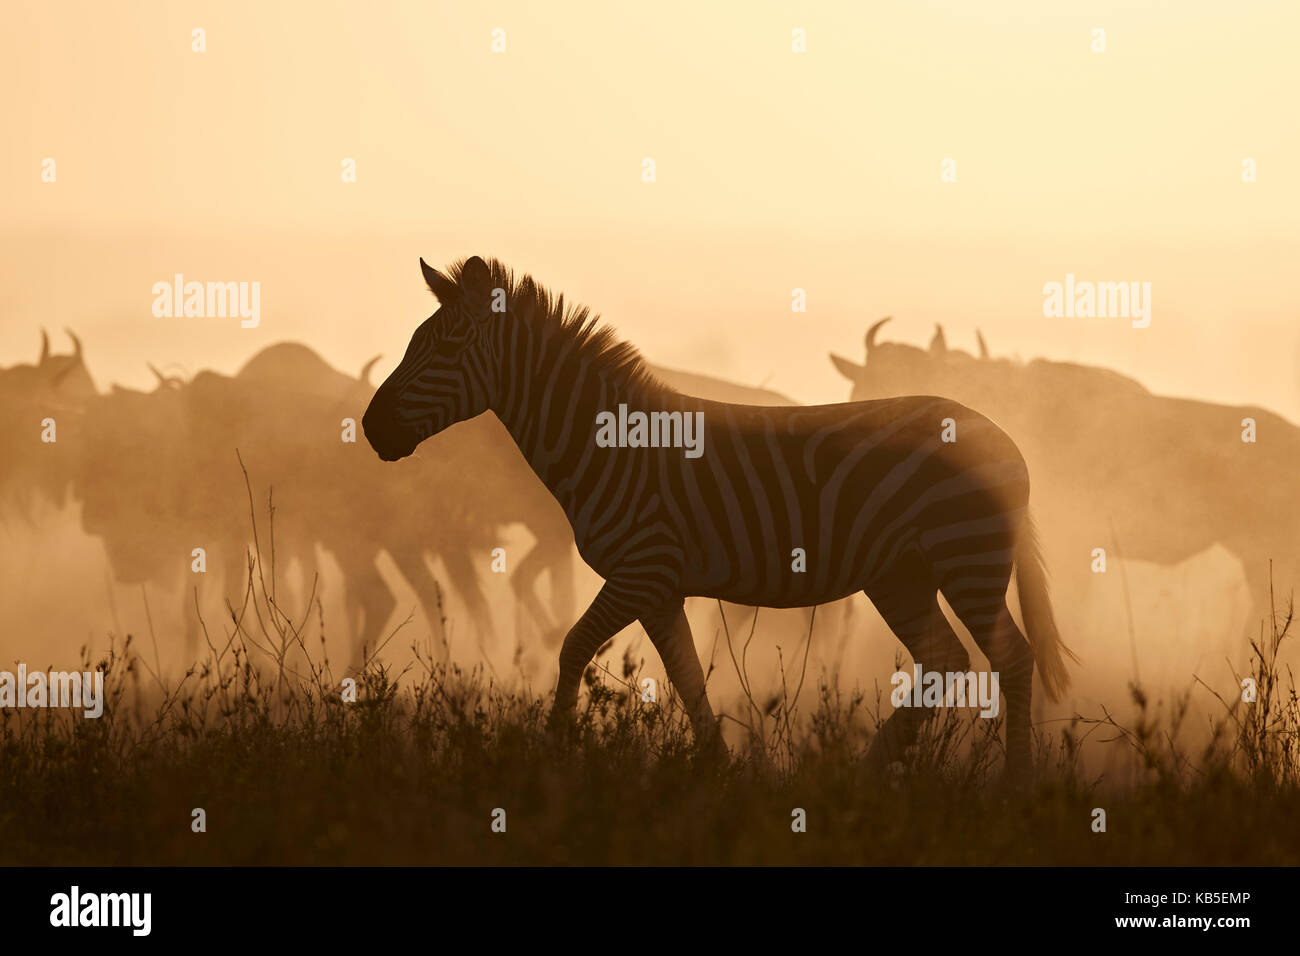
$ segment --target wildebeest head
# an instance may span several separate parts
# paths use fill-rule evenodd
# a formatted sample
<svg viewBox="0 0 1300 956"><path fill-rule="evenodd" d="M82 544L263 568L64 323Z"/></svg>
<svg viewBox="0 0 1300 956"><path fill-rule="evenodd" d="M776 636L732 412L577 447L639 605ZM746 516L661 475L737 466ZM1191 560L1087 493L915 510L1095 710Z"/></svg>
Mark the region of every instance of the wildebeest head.
<svg viewBox="0 0 1300 956"><path fill-rule="evenodd" d="M52 355L49 351L48 335L42 332L42 353L39 367L55 398L59 402L76 407L80 407L97 395L96 387L84 360L82 342L71 330L66 330L75 350L69 355Z"/></svg>
<svg viewBox="0 0 1300 956"><path fill-rule="evenodd" d="M912 394L932 394L952 397L955 383L976 366L976 360L969 353L949 348L942 328L938 325L927 349L899 343L877 341L880 329L891 317L886 317L877 321L868 329L865 339L865 362L860 364L833 353L830 357L837 370L854 385L850 400L864 400ZM989 358L982 336L977 332L982 360Z"/></svg>
<svg viewBox="0 0 1300 956"><path fill-rule="evenodd" d="M375 393L362 421L368 441L383 460L393 461L411 454L419 443L455 423L475 417L490 408L495 400L496 370L490 352L487 331L492 319L493 277L488 265L480 257L473 257L444 274L419 261L427 284L440 307L415 330L402 361Z"/></svg>
<svg viewBox="0 0 1300 956"><path fill-rule="evenodd" d="M5 448L6 460L0 475L0 508L16 506L21 513L28 514L33 495L40 495L59 508L66 502L66 489L73 476L81 420L87 403L96 395L95 387L84 361L81 341L69 331L75 350L70 354L52 355L48 334L43 332L40 356L36 365L19 365L0 371L0 447Z"/></svg>

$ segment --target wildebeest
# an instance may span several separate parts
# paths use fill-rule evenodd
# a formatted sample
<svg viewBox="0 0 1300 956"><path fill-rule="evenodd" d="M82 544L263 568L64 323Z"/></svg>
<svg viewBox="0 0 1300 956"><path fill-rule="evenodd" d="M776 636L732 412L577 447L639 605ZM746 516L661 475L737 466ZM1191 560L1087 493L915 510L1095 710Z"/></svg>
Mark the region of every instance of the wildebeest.
<svg viewBox="0 0 1300 956"><path fill-rule="evenodd" d="M57 508L65 504L72 475L81 415L86 401L97 392L85 363L79 338L68 332L75 350L70 354L52 354L48 335L42 332L40 357L35 365L20 364L0 371L0 448L5 449L5 461L0 470L0 522L15 516L30 520L32 506L38 498Z"/></svg>
<svg viewBox="0 0 1300 956"><path fill-rule="evenodd" d="M56 506L66 503L65 489L75 481L83 528L103 541L115 576L122 584L150 584L181 593L186 655L193 656L200 637L193 590L238 602L248 579L251 521L265 522L267 493L275 489L275 548L278 567L315 568L321 551L339 563L355 656L375 647L379 629L395 607L395 597L374 564L384 550L417 593L435 630L439 592L426 558L441 559L451 591L460 598L480 643L494 645L496 627L479 578L506 525L522 524L537 543L511 558L509 580L522 613L515 626L535 631L550 644L575 603L573 536L561 510L528 468L498 423L485 420L450 436L457 466L440 457L410 462L407 472L423 491L438 490L426 522L418 527L390 519L391 496L368 490L378 463L340 440L343 418L358 419L372 391L367 381L335 371L308 347L288 342L262 349L232 377L202 371L189 381L161 375L152 393L115 386L104 396L96 391L75 338L73 355L52 355L45 335L39 364L0 370L0 426L10 453L0 484L8 513L38 490ZM666 371L700 391L763 393L705 377ZM47 445L39 442L41 420L55 416L60 442ZM202 577L191 572L191 551L203 546L209 568ZM243 456L255 494L251 509L235 450ZM537 584L549 575L550 600L542 601ZM384 488L392 490L393 474L384 469Z"/></svg>
<svg viewBox="0 0 1300 956"><path fill-rule="evenodd" d="M74 491L82 506L82 526L87 533L101 538L116 580L125 585L153 584L181 592L187 658L192 659L197 647L199 629L187 581L192 580L205 599L211 589L199 586L216 579L233 592L242 575L245 526L237 518L249 508L240 500L242 489L234 482L215 482L202 470L206 463L201 443L195 441L180 384L162 381L152 394L113 386L108 394L92 398L86 405L82 439L78 446ZM203 548L212 573L189 577L194 548Z"/></svg>
<svg viewBox="0 0 1300 956"><path fill-rule="evenodd" d="M1269 566L1279 595L1300 584L1300 525L1291 499L1300 462L1300 428L1262 407L1225 405L1154 395L1135 380L1103 368L1043 360L1022 362L991 358L980 335L979 357L949 348L940 328L926 348L878 340L883 318L867 331L865 364L832 355L836 368L852 382L852 401L919 392L941 395L983 410L1019 443L1035 479L1036 500L1042 508L1044 536L1056 577L1078 595L1092 573L1093 549L1168 566L1220 545L1240 561L1252 593L1251 633L1258 634L1259 620L1269 613ZM1256 441L1243 441L1250 419ZM1234 654L1243 665L1244 642Z"/></svg>
<svg viewBox="0 0 1300 956"><path fill-rule="evenodd" d="M86 419L87 437L77 483L86 530L103 538L118 579L127 582L188 580L192 549L202 546L226 597L236 597L247 581L252 522L260 520L264 563L272 557L266 495L274 493L274 556L282 569L295 561L304 568L315 567L318 547L341 566L353 640L353 666L373 650L396 601L374 562L386 550L421 599L431 623L437 623L438 588L424 559L427 551L442 557L452 586L463 600L481 641L492 639L492 621L471 555L494 545L498 528L481 522L452 495L435 505L423 526L393 521L393 501L374 486L374 463L343 438L346 418L358 418L369 384L334 370L307 347L290 343L265 348L232 377L204 371L187 381L165 380L150 394L118 387L92 403ZM402 474L427 491L448 483L465 484L437 463L412 462ZM196 649L197 621L187 613L187 652ZM240 457L255 495L250 504Z"/></svg>

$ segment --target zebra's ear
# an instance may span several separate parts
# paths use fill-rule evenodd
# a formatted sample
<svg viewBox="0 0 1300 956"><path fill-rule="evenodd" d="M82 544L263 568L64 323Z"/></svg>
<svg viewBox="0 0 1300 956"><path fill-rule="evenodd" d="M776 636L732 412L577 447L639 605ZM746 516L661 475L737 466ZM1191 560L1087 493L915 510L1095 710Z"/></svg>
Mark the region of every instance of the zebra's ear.
<svg viewBox="0 0 1300 956"><path fill-rule="evenodd" d="M492 294L492 281L490 269L481 257L473 256L466 261L460 270L460 289L466 304L472 307L485 306Z"/></svg>
<svg viewBox="0 0 1300 956"><path fill-rule="evenodd" d="M830 358L836 369L846 378L853 382L857 382L861 377L866 367L836 354L831 354Z"/></svg>
<svg viewBox="0 0 1300 956"><path fill-rule="evenodd" d="M430 290L441 305L450 304L458 298L458 287L449 277L432 268L421 258L420 263L421 269L427 285Z"/></svg>

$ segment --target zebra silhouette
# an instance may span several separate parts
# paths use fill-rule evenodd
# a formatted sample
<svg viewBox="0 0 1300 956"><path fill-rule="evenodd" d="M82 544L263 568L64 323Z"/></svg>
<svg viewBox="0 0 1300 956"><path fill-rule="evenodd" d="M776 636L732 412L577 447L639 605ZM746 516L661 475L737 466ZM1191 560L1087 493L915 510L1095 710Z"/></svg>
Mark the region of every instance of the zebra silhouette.
<svg viewBox="0 0 1300 956"><path fill-rule="evenodd" d="M632 345L621 341L584 306L570 307L526 276L518 279L499 261L471 257L442 273L421 262L424 277L440 306L414 333L401 363L378 388L362 420L367 438L380 457L393 462L454 423L493 411L572 524L579 554L606 582L563 641L552 719L560 719L576 705L582 672L603 643L636 620L643 624L690 716L698 740L714 737L718 731L684 608L685 596L703 596L748 605L803 608L864 591L917 664L937 672L966 671L969 657L939 608L940 591L988 658L1006 699L1007 771L1016 775L1030 766L1029 714L1035 658L1048 695L1055 699L1067 684L1066 666L1028 513L1029 475L1016 445L991 421L954 401L928 396L798 407L733 405L684 396L655 380ZM631 420L636 411L652 414L670 440L687 420L703 422L698 458L672 442L597 442L614 414ZM874 760L891 759L915 737L922 714L902 707L887 720L871 749ZM1005 600L1014 566L1028 639L1019 631Z"/></svg>

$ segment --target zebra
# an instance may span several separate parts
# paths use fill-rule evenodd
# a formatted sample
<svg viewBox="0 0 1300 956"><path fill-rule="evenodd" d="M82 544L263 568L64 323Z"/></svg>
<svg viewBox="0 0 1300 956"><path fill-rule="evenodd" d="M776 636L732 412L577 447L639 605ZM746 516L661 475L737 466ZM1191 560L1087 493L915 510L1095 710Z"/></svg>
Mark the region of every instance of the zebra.
<svg viewBox="0 0 1300 956"><path fill-rule="evenodd" d="M574 306L499 262L474 256L439 272L420 260L423 276L439 307L413 333L403 359L377 389L363 417L363 432L380 459L395 462L452 425L491 411L500 419L529 464L566 512L581 557L605 582L563 641L551 720L560 724L576 705L582 673L599 647L634 621L642 623L686 709L698 741L719 740L702 668L684 611L685 596L702 596L748 605L803 608L864 591L917 663L941 672L967 671L969 656L939 607L941 592L991 664L1006 700L1006 772L1018 778L1031 768L1029 713L1035 660L1048 696L1056 699L1068 684L1067 650L1054 623L1043 565L1028 512L1029 478L1016 444L990 420L951 400L925 395L816 406L749 406L708 401L676 393L655 378L634 348L584 306ZM692 459L678 447L601 447L596 424L622 405L633 410L703 415L703 454ZM915 709L899 708L883 725L869 752L875 760L891 760L914 738L922 719ZM1014 567L1028 639L1006 605Z"/></svg>

